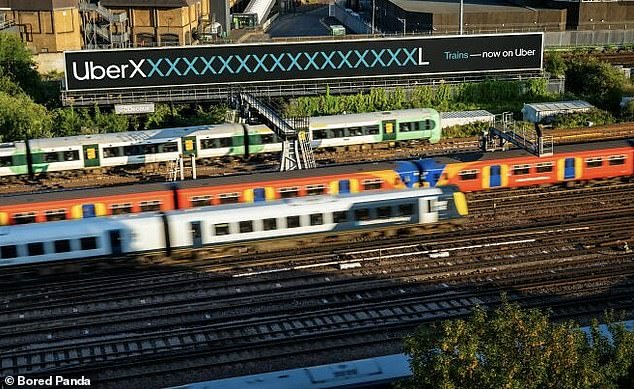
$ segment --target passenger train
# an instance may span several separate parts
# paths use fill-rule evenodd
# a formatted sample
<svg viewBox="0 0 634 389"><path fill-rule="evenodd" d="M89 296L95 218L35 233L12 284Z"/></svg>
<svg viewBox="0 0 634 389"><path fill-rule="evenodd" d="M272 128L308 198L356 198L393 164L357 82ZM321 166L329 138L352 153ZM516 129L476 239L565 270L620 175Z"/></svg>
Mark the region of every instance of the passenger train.
<svg viewBox="0 0 634 389"><path fill-rule="evenodd" d="M247 157L252 155L281 152L282 144L273 131L264 125L222 124L119 133L87 135L45 139L34 139L27 142L0 143L0 177L79 170L104 169L121 166L154 164L175 161L179 155L194 156L198 159L209 159L223 157ZM441 131L440 113L432 109L409 109L395 111L315 117L310 119L308 134L313 148L318 149L401 141L424 140L433 143L440 141Z"/></svg>
<svg viewBox="0 0 634 389"><path fill-rule="evenodd" d="M235 204L167 212L156 212L141 214L0 227L0 266L6 266L111 256L120 257L124 255L164 251L169 255L175 250L186 250L208 247L222 251L225 246L237 244L250 250L271 250L277 248L305 247L308 243L314 244L333 242L347 239L347 235L365 229L401 229L458 219L468 213L465 196L453 187L299 198L248 204ZM305 235L312 235L308 240L302 240Z"/></svg>
<svg viewBox="0 0 634 389"><path fill-rule="evenodd" d="M624 140L555 147L555 155L539 158L519 149L504 152L459 154L452 157L437 157L406 161L356 164L297 171L228 176L166 184L157 183L140 185L0 196L0 225L20 224L154 211L167 211L233 203L259 203L294 197L328 194L342 194L454 185L464 192L537 185L568 184L592 180L630 177L634 175L634 141Z"/></svg>

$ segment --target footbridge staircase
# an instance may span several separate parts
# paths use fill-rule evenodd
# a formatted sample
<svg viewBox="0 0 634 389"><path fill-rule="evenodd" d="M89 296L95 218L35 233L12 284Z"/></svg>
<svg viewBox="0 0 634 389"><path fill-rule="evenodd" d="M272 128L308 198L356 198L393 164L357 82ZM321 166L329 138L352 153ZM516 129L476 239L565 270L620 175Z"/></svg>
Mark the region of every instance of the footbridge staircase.
<svg viewBox="0 0 634 389"><path fill-rule="evenodd" d="M283 118L272 108L249 93L243 92L239 92L231 97L240 108L243 117L249 117L251 110L255 110L269 125L271 128L282 141L282 154L280 166L280 171L315 168L316 165L308 131L308 120L303 118L301 119L287 119Z"/></svg>

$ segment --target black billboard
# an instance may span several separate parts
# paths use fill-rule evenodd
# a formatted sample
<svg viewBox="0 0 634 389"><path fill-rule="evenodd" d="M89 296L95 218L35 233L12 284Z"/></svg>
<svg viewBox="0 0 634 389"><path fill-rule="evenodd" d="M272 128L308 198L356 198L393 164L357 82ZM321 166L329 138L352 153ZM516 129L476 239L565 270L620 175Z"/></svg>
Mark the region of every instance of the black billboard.
<svg viewBox="0 0 634 389"><path fill-rule="evenodd" d="M79 90L176 86L229 83L257 83L283 81L407 75L420 75L537 70L542 68L543 33L523 33L500 35L471 35L440 37L423 37L287 43L269 43L159 48L81 51L65 52L66 91Z"/></svg>

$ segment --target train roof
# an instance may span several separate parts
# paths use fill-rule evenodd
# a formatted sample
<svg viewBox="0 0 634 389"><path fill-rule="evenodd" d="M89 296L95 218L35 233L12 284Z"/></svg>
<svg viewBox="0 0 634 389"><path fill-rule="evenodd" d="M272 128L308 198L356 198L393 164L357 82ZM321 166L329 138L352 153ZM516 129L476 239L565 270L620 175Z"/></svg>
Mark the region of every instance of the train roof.
<svg viewBox="0 0 634 389"><path fill-rule="evenodd" d="M493 160L514 158L523 157L536 157L532 154L522 149L513 149L506 151L484 152L477 152L463 153L450 156L430 157L439 163L448 163L469 162ZM620 148L634 148L634 139L629 139L625 140L620 140L596 142L568 145L554 145L554 156L561 154L566 154L585 151Z"/></svg>
<svg viewBox="0 0 634 389"><path fill-rule="evenodd" d="M341 115L324 116L310 117L310 126L313 128L327 127L328 126L346 124L352 124L370 122L377 122L383 120L388 120L394 118L408 118L415 117L420 118L420 115L437 115L438 111L428 108L421 108L417 109L397 110L367 113L356 113Z"/></svg>
<svg viewBox="0 0 634 389"><path fill-rule="evenodd" d="M210 389L214 388L233 389L268 389L272 388L303 389L346 388L369 385L378 385L409 377L412 375L409 365L409 358L404 354L393 354L379 357L339 362L329 364L297 368L286 370L193 383L167 389Z"/></svg>
<svg viewBox="0 0 634 389"><path fill-rule="evenodd" d="M350 209L354 205L399 199L416 199L421 197L438 195L449 189L441 188L409 189L390 191L370 191L353 194L323 195L292 198L265 202L230 204L191 208L166 212L170 219L177 218L181 220L212 220L216 223L226 223L241 220L275 218L293 215L319 213Z"/></svg>
<svg viewBox="0 0 634 389"><path fill-rule="evenodd" d="M0 227L0 245L7 244L18 244L32 242L36 240L47 241L59 239L64 239L97 236L107 230L111 230L123 228L129 225L135 225L151 223L158 217L155 213L149 214L131 214L123 216L104 217L56 221L45 223L37 223L18 225L4 226Z"/></svg>
<svg viewBox="0 0 634 389"><path fill-rule="evenodd" d="M227 130L233 128L242 128L237 124L223 124L219 125L207 125L160 129L154 130L136 131L102 134L94 134L73 136L57 138L47 138L33 139L29 141L31 149L35 151L39 148L61 148L70 149L79 145L127 143L132 143L139 144L175 140L185 136L190 136L202 132L218 130Z"/></svg>
<svg viewBox="0 0 634 389"><path fill-rule="evenodd" d="M376 162L370 163L322 167L314 169L289 171L285 172L262 172L246 174L238 174L213 177L195 180L182 181L175 183L153 183L126 185L106 187L82 188L32 193L19 193L0 195L0 206L4 206L28 203L37 203L45 201L55 201L131 194L154 192L168 190L170 185L175 184L184 189L211 186L265 182L279 180L319 177L326 175L333 175L359 173L386 170L397 170L397 162Z"/></svg>
<svg viewBox="0 0 634 389"><path fill-rule="evenodd" d="M182 181L178 183L180 188L192 188L208 186L212 184L217 185L222 185L264 182L274 180L300 179L304 178L317 177L328 175L337 175L359 173L387 170L392 170L396 171L398 167L396 162L373 162L369 163L331 166L320 167L315 169L299 170L294 170L283 172L265 172L246 174L222 176L196 180Z"/></svg>

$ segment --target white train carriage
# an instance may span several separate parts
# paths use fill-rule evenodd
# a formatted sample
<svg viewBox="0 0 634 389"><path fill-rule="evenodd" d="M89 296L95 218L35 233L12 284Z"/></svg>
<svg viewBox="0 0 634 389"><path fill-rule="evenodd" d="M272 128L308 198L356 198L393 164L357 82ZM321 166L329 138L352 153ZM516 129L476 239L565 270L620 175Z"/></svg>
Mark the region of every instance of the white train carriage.
<svg viewBox="0 0 634 389"><path fill-rule="evenodd" d="M184 138L185 143L191 142L195 149L186 151L196 154L197 158L214 158L226 156L243 156L245 152L244 137L244 127L240 124L224 124L218 125L201 126Z"/></svg>
<svg viewBox="0 0 634 389"><path fill-rule="evenodd" d="M182 138L193 132L194 128L185 127L167 129L94 135L92 139L98 150L98 160L96 166L110 167L126 165L147 164L174 161L183 151Z"/></svg>
<svg viewBox="0 0 634 389"><path fill-rule="evenodd" d="M83 144L90 144L90 136L71 136L73 137L33 139L29 141L33 172L37 174L70 170L83 169L85 166L84 156L85 154Z"/></svg>
<svg viewBox="0 0 634 389"><path fill-rule="evenodd" d="M274 131L265 125L256 125L254 126L247 126L248 142L248 152L250 155L267 153L278 153L282 151L282 143Z"/></svg>
<svg viewBox="0 0 634 389"><path fill-rule="evenodd" d="M117 256L130 253L160 250L165 247L165 241L164 226L160 216L154 215L127 215L123 217L95 218L23 225L0 227L0 267L52 261L58 261L96 257Z"/></svg>
<svg viewBox="0 0 634 389"><path fill-rule="evenodd" d="M440 189L423 189L366 194L327 196L319 196L289 199L263 204L243 204L194 209L169 213L168 218L170 242L173 248L197 248L207 245L222 244L263 239L270 239L316 233L336 232L401 224L433 223L443 218L450 218L446 214L447 206L446 201L438 201L444 191ZM444 207L437 207L441 203L445 203ZM441 210L443 215L439 216Z"/></svg>
<svg viewBox="0 0 634 389"><path fill-rule="evenodd" d="M28 173L28 169L26 153L26 144L22 141L17 142L0 143L0 176L11 176Z"/></svg>
<svg viewBox="0 0 634 389"><path fill-rule="evenodd" d="M309 133L310 131L311 144L313 148L338 147L343 146L378 143L382 141L381 130L380 126L382 117L382 113L365 113L361 114L354 114L314 117L310 118Z"/></svg>

